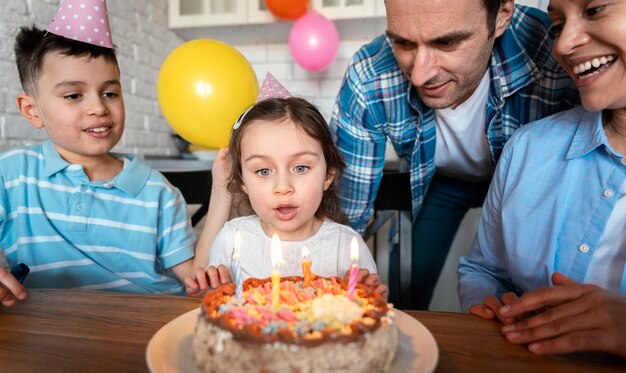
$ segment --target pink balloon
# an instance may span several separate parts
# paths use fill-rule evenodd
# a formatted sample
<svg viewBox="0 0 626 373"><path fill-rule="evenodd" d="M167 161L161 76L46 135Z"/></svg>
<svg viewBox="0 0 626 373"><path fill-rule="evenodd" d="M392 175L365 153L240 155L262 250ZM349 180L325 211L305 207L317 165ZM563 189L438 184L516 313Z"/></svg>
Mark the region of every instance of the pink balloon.
<svg viewBox="0 0 626 373"><path fill-rule="evenodd" d="M294 24L290 32L289 39L289 48L294 59L302 68L312 71L318 71L327 68L333 61L337 53L339 45L339 36L334 23L319 13L312 11L299 18Z"/></svg>

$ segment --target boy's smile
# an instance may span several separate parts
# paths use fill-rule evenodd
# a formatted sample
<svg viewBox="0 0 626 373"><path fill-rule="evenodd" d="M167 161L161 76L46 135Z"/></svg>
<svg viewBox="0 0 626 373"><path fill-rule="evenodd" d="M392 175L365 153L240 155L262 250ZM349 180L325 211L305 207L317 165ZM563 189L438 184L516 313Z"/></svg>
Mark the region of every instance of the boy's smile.
<svg viewBox="0 0 626 373"><path fill-rule="evenodd" d="M108 153L119 141L123 133L125 116L119 70L115 63L102 57L92 58L88 56L80 57L66 56L56 52L45 57L39 80L35 82L37 87L36 97L31 97L34 102L36 117L31 123L38 128L44 127L59 153L66 161L85 165L95 161L110 158Z"/></svg>

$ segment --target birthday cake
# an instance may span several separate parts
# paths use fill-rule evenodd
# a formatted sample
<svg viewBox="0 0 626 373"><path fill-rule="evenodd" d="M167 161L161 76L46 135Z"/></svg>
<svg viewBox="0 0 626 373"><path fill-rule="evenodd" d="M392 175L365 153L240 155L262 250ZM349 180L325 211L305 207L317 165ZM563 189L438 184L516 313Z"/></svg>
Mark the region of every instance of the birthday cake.
<svg viewBox="0 0 626 373"><path fill-rule="evenodd" d="M392 308L381 295L358 284L355 291L350 292L345 281L337 277L325 278L313 276L311 280L304 282L302 277L286 277L280 279L279 296L274 298L270 279L249 279L245 281L237 298L235 284L227 284L207 294L203 300L193 339L193 357L197 365L205 372L241 371L252 372L374 372L387 370L394 358L398 339L398 333Z"/></svg>

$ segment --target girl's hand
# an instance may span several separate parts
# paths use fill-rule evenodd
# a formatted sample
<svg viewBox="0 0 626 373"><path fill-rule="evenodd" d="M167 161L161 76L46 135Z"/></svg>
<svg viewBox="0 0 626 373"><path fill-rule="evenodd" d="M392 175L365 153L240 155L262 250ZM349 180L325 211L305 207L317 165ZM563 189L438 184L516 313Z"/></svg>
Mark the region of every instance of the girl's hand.
<svg viewBox="0 0 626 373"><path fill-rule="evenodd" d="M360 268L357 277L357 282L362 284L366 286L370 291L374 291L379 293L387 301L389 290L387 286L381 283L380 277L376 274L371 274L368 270L364 268ZM344 277L348 282L349 276L349 270Z"/></svg>
<svg viewBox="0 0 626 373"><path fill-rule="evenodd" d="M209 290L215 289L224 284L228 284L230 281L227 269L223 264L218 266L208 266L206 270L200 267L196 268L196 279L188 275L184 280L188 296L199 297L205 294Z"/></svg>

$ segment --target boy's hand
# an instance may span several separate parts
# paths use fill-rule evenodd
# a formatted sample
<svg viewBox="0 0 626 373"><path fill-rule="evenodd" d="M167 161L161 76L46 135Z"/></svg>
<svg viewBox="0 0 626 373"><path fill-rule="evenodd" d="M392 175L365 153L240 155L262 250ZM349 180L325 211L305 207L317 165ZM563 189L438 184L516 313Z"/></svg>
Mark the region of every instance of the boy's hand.
<svg viewBox="0 0 626 373"><path fill-rule="evenodd" d="M377 274L371 274L368 270L364 268L360 268L357 277L357 282L362 284L366 286L370 291L374 291L379 293L387 301L389 290L387 286L381 283L380 278ZM348 281L350 272L348 271L344 278Z"/></svg>
<svg viewBox="0 0 626 373"><path fill-rule="evenodd" d="M10 307L14 305L18 300L23 300L27 297L27 293L25 288L19 282L10 272L4 269L0 268L0 303L5 306Z"/></svg>

